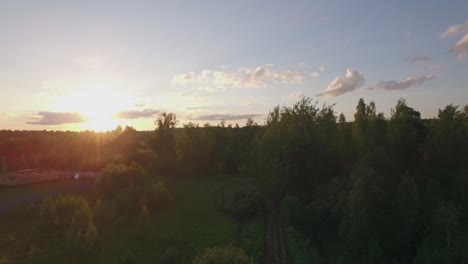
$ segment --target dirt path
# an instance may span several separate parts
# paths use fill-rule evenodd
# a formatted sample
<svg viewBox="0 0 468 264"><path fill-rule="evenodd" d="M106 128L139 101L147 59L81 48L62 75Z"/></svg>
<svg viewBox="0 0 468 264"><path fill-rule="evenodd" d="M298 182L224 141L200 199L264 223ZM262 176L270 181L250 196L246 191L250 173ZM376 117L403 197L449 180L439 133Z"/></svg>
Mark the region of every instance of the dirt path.
<svg viewBox="0 0 468 264"><path fill-rule="evenodd" d="M268 200L264 199L266 214L266 256L265 260L267 264L289 264L289 258L287 254L286 245L283 229L280 220L279 214L277 208Z"/></svg>

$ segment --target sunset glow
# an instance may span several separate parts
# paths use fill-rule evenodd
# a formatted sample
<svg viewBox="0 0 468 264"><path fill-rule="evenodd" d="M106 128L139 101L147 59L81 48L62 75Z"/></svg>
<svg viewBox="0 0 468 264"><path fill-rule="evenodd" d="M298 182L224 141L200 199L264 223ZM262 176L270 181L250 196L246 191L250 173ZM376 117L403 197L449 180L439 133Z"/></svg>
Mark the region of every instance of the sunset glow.
<svg viewBox="0 0 468 264"><path fill-rule="evenodd" d="M205 1L195 3L149 1L125 2L110 5L104 2L60 1L34 5L23 5L12 1L0 2L0 31L2 35L0 47L0 128L36 130L106 130L128 125L138 130L155 130L154 122L162 112L176 113L179 127L190 122L217 124L224 120L227 125L244 124L249 117L259 124L265 123L268 111L276 106L290 106L303 97L312 98L320 103L336 104L336 111L352 121L356 102L361 98L374 101L388 118L391 114L391 109L400 98L419 108L423 118L434 118L440 108L448 104L463 105L468 101L466 85L468 81L468 26L465 1L449 4L435 1L385 4L371 1L335 3L327 1L253 2L241 0L216 3ZM365 14L364 10L370 10L379 16Z"/></svg>
<svg viewBox="0 0 468 264"><path fill-rule="evenodd" d="M86 121L80 124L80 128L84 129L100 131L112 130L119 125L119 121L115 114L126 109L131 106L131 104L125 95L119 93L111 87L103 85L97 85L95 86L86 87L77 92L59 98L57 104L53 107L59 111L77 113L79 113L85 117Z"/></svg>

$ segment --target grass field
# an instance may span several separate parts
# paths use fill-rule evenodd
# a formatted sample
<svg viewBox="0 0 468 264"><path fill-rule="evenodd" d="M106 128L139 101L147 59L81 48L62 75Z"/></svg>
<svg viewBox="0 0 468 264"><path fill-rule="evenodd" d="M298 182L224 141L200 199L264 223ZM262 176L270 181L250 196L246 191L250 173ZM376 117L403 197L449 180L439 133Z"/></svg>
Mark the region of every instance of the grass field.
<svg viewBox="0 0 468 264"><path fill-rule="evenodd" d="M247 184L246 180L223 176L214 177L170 179L165 180L175 202L173 207L161 212L150 215L148 226L143 234L138 232L139 226L135 223L134 227L123 223L99 229L98 249L93 257L93 262L100 263L160 263L166 258L176 256L181 263L188 263L207 246L233 244L246 250L258 263L262 262L264 241L263 218L261 213L249 220L241 223L230 216L216 209L214 202L214 190L220 186L241 186ZM4 255L13 259L26 259L31 250L44 243L38 232L39 217L38 206L33 205L11 210L0 217L0 264ZM43 185L14 190L6 190L10 193L1 194L1 199L10 199L33 193L52 189L63 183L52 183Z"/></svg>

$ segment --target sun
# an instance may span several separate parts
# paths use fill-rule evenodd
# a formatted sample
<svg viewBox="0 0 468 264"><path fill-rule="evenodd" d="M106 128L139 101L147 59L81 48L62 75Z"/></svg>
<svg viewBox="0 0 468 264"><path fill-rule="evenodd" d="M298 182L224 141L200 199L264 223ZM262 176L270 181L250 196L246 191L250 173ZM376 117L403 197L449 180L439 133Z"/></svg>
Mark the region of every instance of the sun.
<svg viewBox="0 0 468 264"><path fill-rule="evenodd" d="M86 118L87 122L83 125L87 129L98 131L104 131L114 129L118 124L116 119L115 121L115 115L117 110L106 108L106 105L100 106L90 104L87 108L80 111Z"/></svg>
<svg viewBox="0 0 468 264"><path fill-rule="evenodd" d="M74 112L82 114L87 121L81 124L81 128L84 129L98 131L105 131L114 129L120 124L116 118L116 114L129 106L130 104L128 97L109 87L103 85L99 85L81 89L77 92L72 93L61 100L62 107L59 108L66 109L70 112Z"/></svg>

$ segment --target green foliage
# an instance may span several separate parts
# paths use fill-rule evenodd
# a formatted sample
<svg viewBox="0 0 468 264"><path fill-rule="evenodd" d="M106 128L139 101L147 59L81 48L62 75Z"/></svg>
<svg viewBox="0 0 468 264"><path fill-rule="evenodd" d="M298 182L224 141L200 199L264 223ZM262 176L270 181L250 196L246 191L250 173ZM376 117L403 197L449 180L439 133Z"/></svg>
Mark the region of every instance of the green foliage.
<svg viewBox="0 0 468 264"><path fill-rule="evenodd" d="M452 245L454 238L456 239L459 231L460 223L460 218L457 206L452 202L441 201L435 212L433 223L434 231L443 234L446 242L446 248L449 249Z"/></svg>
<svg viewBox="0 0 468 264"><path fill-rule="evenodd" d="M364 167L355 169L351 175L352 183L352 187L348 195L348 201L344 217L340 226L340 233L355 256L361 256L366 254L366 249L368 245L368 241L371 237L372 225L370 214L371 204L376 192L375 187L375 171L369 168Z"/></svg>
<svg viewBox="0 0 468 264"><path fill-rule="evenodd" d="M415 228L414 226L417 220L419 207L419 194L418 189L416 183L411 175L407 174L404 177L398 187L397 194L397 211L398 215L401 225L401 231L405 233L407 238L408 244L408 248L412 247L414 232Z"/></svg>
<svg viewBox="0 0 468 264"><path fill-rule="evenodd" d="M225 210L239 219L245 219L254 215L259 211L261 203L260 197L258 193L253 191L245 190L241 190L243 191L238 191L231 194L227 200L227 204L225 206Z"/></svg>
<svg viewBox="0 0 468 264"><path fill-rule="evenodd" d="M175 127L178 122L174 113L164 113L154 122L157 126L155 137L154 145L156 153L158 154L160 158L159 171L163 173L168 173L174 171L177 161L177 154L175 132Z"/></svg>
<svg viewBox="0 0 468 264"><path fill-rule="evenodd" d="M221 186L215 190L215 206L219 209L224 211L236 218L240 220L245 220L250 218L257 214L260 210L262 205L261 195L254 189L250 186L241 184L236 184L232 186Z"/></svg>
<svg viewBox="0 0 468 264"><path fill-rule="evenodd" d="M95 184L96 190L99 196L106 198L113 198L126 189L144 185L148 180L147 176L145 173L144 169L135 163L133 163L129 166L121 163L109 163L102 171Z"/></svg>
<svg viewBox="0 0 468 264"><path fill-rule="evenodd" d="M264 132L261 136L258 145L258 176L261 180L264 191L270 196L278 200L288 193L297 193L304 195L312 188L328 177L336 173L332 164L335 160L334 155L334 146L329 144L336 133L336 117L331 106L324 105L321 109L309 98L304 98L291 107L275 108L269 114Z"/></svg>
<svg viewBox="0 0 468 264"><path fill-rule="evenodd" d="M91 210L83 201L59 198L44 200L40 209L31 206L23 210L40 214L40 229L23 219L34 219L33 214L26 214L14 221L5 216L0 219L5 235L0 237L0 261L15 263L64 259L70 253L67 248L81 248L82 256L73 255L82 262L135 263L154 261L165 263L187 263L204 248L231 243L244 250L258 262L262 262L263 231L260 213L264 198L275 208L279 204L281 221L285 225L291 259L296 263L320 262L331 263L467 263L468 229L465 224L468 219L468 108L449 105L440 110L437 118L426 120L403 99L398 101L389 118L378 112L375 103L359 100L353 122L347 122L342 113L337 121L333 106L320 106L309 98L304 98L292 106L276 107L268 114L266 125L260 126L248 119L245 127L222 124L215 126L189 123L179 130L175 114L163 114L156 122L156 132L140 132L128 127L107 133L27 132L0 131L0 151L12 159L12 168L34 167L41 164L50 168L77 169L99 169L111 160L96 182ZM20 190L0 189L0 198L11 202L22 195L30 195L37 191L44 193L54 189L37 186ZM90 260L90 240L103 251ZM167 177L164 182L146 172L158 172L165 176L177 174L182 177ZM22 223L24 228L15 228L14 236L9 229L15 222ZM210 174L227 174L234 177L203 177ZM210 247L206 256L222 254ZM99 240L97 234L94 223L99 227Z"/></svg>
<svg viewBox="0 0 468 264"><path fill-rule="evenodd" d="M103 225L111 223L117 220L125 221L137 218L140 214L143 207L151 213L161 211L172 206L173 200L168 190L162 181L156 181L147 175L144 169L135 163L130 165L110 163L102 172L95 184L95 193L98 198L95 208L97 222Z"/></svg>
<svg viewBox="0 0 468 264"><path fill-rule="evenodd" d="M169 208L172 204L173 200L166 186L163 182L160 181L144 187L143 186L142 195L140 199L140 203L148 207L148 209L154 211L154 210L163 209Z"/></svg>
<svg viewBox="0 0 468 264"><path fill-rule="evenodd" d="M286 232L288 247L292 259L292 263L296 264L307 263L320 263L321 261L320 255L317 249L314 247L312 242L305 236L296 231L291 225L286 228Z"/></svg>
<svg viewBox="0 0 468 264"><path fill-rule="evenodd" d="M231 245L226 246L205 248L203 252L193 260L193 264L252 264L254 263L252 259L246 255L244 251L235 247Z"/></svg>
<svg viewBox="0 0 468 264"><path fill-rule="evenodd" d="M117 139L122 133L122 131L95 132L89 131L78 132L66 131L22 131L0 130L0 153L6 156L7 171L12 171L35 168L47 168L65 170L98 171L106 165L115 155L124 153L127 154L126 150L132 152L133 145ZM142 139L138 133L131 136L138 136L134 141L137 145Z"/></svg>
<svg viewBox="0 0 468 264"><path fill-rule="evenodd" d="M92 212L86 200L77 196L61 196L61 195L54 199L48 198L41 203L40 213L40 217L43 227L46 232L58 232L60 237L64 240L66 249L72 251L84 252L93 250L97 235L97 229L94 223Z"/></svg>
<svg viewBox="0 0 468 264"><path fill-rule="evenodd" d="M291 197L290 196L283 198L283 199L280 206L280 214L282 222L284 226L288 226L293 225L295 219L297 219L302 215L304 208L303 210L303 205L300 199L296 197Z"/></svg>
<svg viewBox="0 0 468 264"><path fill-rule="evenodd" d="M211 165L214 159L213 152L213 137L212 130L207 127L202 128L192 123L184 125L184 133L178 142L178 153L181 164L184 164L183 169L185 173L189 174L202 175L209 172L214 169Z"/></svg>
<svg viewBox="0 0 468 264"><path fill-rule="evenodd" d="M400 99L397 103L395 109L392 109L392 115L389 121L389 133L390 151L394 159L400 168L400 173L407 171L413 172L421 153L422 146L426 136L427 132L422 122L420 113L407 105L405 99Z"/></svg>

